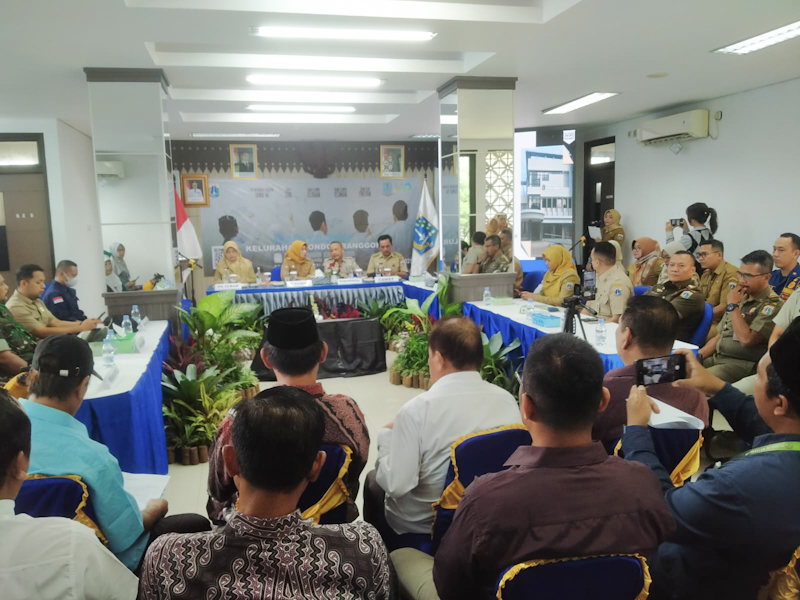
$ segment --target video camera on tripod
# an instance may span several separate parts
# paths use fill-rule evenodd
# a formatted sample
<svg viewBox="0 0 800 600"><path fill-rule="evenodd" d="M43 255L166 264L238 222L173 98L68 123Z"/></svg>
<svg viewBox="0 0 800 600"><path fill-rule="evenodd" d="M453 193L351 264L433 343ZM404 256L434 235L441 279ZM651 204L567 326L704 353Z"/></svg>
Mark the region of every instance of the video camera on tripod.
<svg viewBox="0 0 800 600"><path fill-rule="evenodd" d="M574 295L563 299L563 305L566 310L566 315L564 325L563 332L574 334L576 333L575 321L577 320L584 338L588 341L583 324L580 318L581 309L585 309L595 317L598 313L586 305L586 302L595 299L595 288L585 288L578 283L574 288Z"/></svg>

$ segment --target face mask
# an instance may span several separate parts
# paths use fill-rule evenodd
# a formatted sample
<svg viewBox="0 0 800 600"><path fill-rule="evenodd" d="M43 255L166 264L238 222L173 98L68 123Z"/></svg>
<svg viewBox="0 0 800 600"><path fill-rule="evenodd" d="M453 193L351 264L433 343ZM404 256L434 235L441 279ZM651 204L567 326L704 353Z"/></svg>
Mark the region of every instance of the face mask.
<svg viewBox="0 0 800 600"><path fill-rule="evenodd" d="M73 278L71 278L67 277L67 286L71 288L75 288L77 285L78 281L78 277L77 276Z"/></svg>

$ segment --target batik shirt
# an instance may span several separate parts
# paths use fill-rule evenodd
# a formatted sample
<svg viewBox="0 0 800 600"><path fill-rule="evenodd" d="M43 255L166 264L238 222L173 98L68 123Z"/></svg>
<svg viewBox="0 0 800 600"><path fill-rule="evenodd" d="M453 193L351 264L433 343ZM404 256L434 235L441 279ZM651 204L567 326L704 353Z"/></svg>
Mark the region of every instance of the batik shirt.
<svg viewBox="0 0 800 600"><path fill-rule="evenodd" d="M237 513L224 527L216 532L189 534L170 534L159 536L147 551L140 578L140 598L147 600L167 600L215 598L233 600L248 600L256 598L264 600L320 600L332 598L339 600L380 600L393 598L390 570L387 550L378 533L372 525L364 522L336 525L313 525L310 520L303 520L298 511L278 518L261 519Z"/></svg>
<svg viewBox="0 0 800 600"><path fill-rule="evenodd" d="M23 326L19 324L4 304L0 302L0 351L10 351L30 364L37 344L28 332Z"/></svg>

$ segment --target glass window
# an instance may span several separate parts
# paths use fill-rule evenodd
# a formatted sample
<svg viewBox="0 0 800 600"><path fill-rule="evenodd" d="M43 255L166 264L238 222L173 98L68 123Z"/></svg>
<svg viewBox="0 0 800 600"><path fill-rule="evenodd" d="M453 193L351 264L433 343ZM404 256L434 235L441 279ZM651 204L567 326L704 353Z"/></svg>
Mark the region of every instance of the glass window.
<svg viewBox="0 0 800 600"><path fill-rule="evenodd" d="M595 146L591 148L590 163L591 165L615 162L615 143L612 143Z"/></svg>
<svg viewBox="0 0 800 600"><path fill-rule="evenodd" d="M0 167L30 167L39 165L40 162L38 150L38 145L36 141L0 141Z"/></svg>

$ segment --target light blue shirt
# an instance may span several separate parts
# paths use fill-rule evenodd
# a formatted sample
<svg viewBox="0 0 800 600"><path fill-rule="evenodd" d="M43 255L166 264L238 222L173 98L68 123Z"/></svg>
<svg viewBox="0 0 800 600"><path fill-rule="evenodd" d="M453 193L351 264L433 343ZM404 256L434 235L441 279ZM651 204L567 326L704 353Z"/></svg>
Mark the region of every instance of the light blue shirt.
<svg viewBox="0 0 800 600"><path fill-rule="evenodd" d="M144 530L142 516L135 499L123 489L123 477L117 459L111 455L107 447L90 439L86 427L68 413L23 399L21 403L31 422L31 439L30 474L65 475L71 474L80 476L89 488L89 497L96 514L99 527L109 542L109 548L123 564L133 571L137 568L145 551L149 536Z"/></svg>

